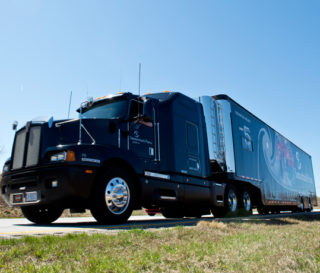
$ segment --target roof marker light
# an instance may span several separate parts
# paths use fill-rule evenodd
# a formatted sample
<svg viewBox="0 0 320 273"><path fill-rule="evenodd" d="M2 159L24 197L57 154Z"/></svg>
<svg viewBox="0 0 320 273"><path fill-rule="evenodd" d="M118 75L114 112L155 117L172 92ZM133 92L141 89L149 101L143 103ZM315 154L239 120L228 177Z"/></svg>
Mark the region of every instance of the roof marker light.
<svg viewBox="0 0 320 273"><path fill-rule="evenodd" d="M165 90L164 93L169 93L169 91L167 90Z"/></svg>

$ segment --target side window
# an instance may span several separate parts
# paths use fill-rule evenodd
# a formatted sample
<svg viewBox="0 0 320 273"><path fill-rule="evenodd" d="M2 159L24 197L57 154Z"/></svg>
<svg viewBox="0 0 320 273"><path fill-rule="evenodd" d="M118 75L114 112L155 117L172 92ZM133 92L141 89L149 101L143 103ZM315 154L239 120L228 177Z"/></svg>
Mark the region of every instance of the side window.
<svg viewBox="0 0 320 273"><path fill-rule="evenodd" d="M142 110L142 103L139 102L135 100L131 100L130 106L130 110L129 117L131 119L135 118L142 112L141 108Z"/></svg>
<svg viewBox="0 0 320 273"><path fill-rule="evenodd" d="M199 155L199 145L198 130L198 126L189 122L186 123L186 127L187 145L188 153L195 155Z"/></svg>

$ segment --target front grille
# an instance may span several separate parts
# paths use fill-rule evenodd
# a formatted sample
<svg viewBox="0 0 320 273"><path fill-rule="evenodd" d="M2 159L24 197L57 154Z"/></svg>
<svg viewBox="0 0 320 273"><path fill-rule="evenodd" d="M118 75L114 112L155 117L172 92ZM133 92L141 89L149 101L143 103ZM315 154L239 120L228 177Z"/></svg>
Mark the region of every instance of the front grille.
<svg viewBox="0 0 320 273"><path fill-rule="evenodd" d="M36 187L37 185L37 181L29 181L31 182L27 182L15 184L10 185L11 189L13 190L20 189L22 187L30 188L31 187Z"/></svg>
<svg viewBox="0 0 320 273"><path fill-rule="evenodd" d="M37 126L38 127L31 127L29 135L29 139L27 151L26 167L28 167L33 166L38 164L39 155L40 143L41 127Z"/></svg>
<svg viewBox="0 0 320 273"><path fill-rule="evenodd" d="M15 142L14 147L13 158L12 169L14 170L19 169L23 167L29 167L37 165L39 160L39 155L41 135L41 126L32 126L28 132L25 128L17 133Z"/></svg>
<svg viewBox="0 0 320 273"><path fill-rule="evenodd" d="M23 167L24 155L25 144L26 136L26 131L25 129L17 133L15 142L13 160L13 164L12 168L15 170Z"/></svg>

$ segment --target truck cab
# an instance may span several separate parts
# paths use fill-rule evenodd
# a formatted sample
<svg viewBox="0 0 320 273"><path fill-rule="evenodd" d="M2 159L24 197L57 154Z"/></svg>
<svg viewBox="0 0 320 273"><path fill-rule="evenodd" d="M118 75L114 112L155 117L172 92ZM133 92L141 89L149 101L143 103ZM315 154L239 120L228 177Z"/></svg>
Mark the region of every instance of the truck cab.
<svg viewBox="0 0 320 273"><path fill-rule="evenodd" d="M210 168L206 138L206 131L201 104L179 93L160 93L140 97L129 93L122 94L85 101L78 110L80 118L71 120L29 122L17 131L14 140L11 159L6 162L1 188L3 197L10 206L21 207L24 216L35 223L49 223L57 219L65 208L69 208L75 211L90 209L97 221L103 223L120 223L126 221L133 209L159 207L167 208L174 207L182 207L188 205L197 207L197 214L201 215L201 209L208 206L210 193L209 182L205 180L210 174Z"/></svg>

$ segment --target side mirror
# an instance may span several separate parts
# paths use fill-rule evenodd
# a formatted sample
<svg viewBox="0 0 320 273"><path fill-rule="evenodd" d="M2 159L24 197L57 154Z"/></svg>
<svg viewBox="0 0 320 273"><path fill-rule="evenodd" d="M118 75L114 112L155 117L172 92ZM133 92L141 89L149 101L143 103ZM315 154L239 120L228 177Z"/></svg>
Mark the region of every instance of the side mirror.
<svg viewBox="0 0 320 273"><path fill-rule="evenodd" d="M92 106L93 102L94 102L93 97L88 97L87 100L87 104L89 107Z"/></svg>
<svg viewBox="0 0 320 273"><path fill-rule="evenodd" d="M143 118L142 119L147 122L153 122L154 116L154 109L157 102L156 100L150 99L144 99L140 101L136 100L131 100L130 106L129 109L129 118L134 120Z"/></svg>
<svg viewBox="0 0 320 273"><path fill-rule="evenodd" d="M12 125L12 130L16 131L17 130L18 122L19 121L14 121Z"/></svg>

